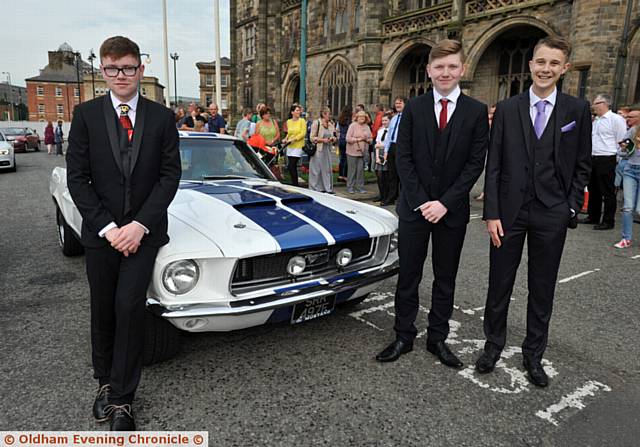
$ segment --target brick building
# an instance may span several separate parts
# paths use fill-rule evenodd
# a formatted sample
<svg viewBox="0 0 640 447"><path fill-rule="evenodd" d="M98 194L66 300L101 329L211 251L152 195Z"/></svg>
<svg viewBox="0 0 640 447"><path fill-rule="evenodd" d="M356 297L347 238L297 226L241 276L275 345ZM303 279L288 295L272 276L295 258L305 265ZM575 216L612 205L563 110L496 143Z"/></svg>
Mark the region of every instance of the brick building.
<svg viewBox="0 0 640 447"><path fill-rule="evenodd" d="M80 53L76 53L67 43L63 43L57 50L48 52L48 65L41 69L39 75L26 79L29 116L29 121L53 121L62 120L66 122L71 120L73 109L76 105L85 100L85 96L82 86L82 81L85 74L91 72L91 66L82 60Z"/></svg>
<svg viewBox="0 0 640 447"><path fill-rule="evenodd" d="M438 40L448 37L461 39L467 56L468 67L462 85L465 92L489 104L521 92L530 86L528 63L535 41L546 35L560 35L568 38L573 45L572 70L565 75L561 87L564 92L590 99L596 92L607 92L614 95L618 104L640 101L640 2L633 0L333 0L324 1L308 0L307 82L307 108L312 112L328 104L335 116L344 105L362 103L371 108L377 101L389 105L395 95L417 96L431 87L425 71L429 50ZM232 0L231 5L231 45L233 94L231 107L236 117L241 108L263 102L273 106L281 116L299 96L300 0Z"/></svg>
<svg viewBox="0 0 640 447"><path fill-rule="evenodd" d="M214 102L215 94L215 62L197 62L196 66L198 69L200 79L199 88L200 98L199 103L206 108L212 102ZM221 57L221 104L218 105L222 114L226 117L228 116L230 100L229 99L232 93L231 80L231 62L229 58Z"/></svg>
<svg viewBox="0 0 640 447"><path fill-rule="evenodd" d="M94 71L93 81L91 73L85 74L83 78L83 98L90 100L96 97L104 95L109 91L100 71ZM158 78L151 76L143 76L141 81L139 90L141 95L150 100L163 104L165 104L164 95L164 86L160 84ZM96 91L92 92L92 87Z"/></svg>
<svg viewBox="0 0 640 447"><path fill-rule="evenodd" d="M13 120L27 120L27 95L26 88L10 84L8 83L0 83L0 121Z"/></svg>

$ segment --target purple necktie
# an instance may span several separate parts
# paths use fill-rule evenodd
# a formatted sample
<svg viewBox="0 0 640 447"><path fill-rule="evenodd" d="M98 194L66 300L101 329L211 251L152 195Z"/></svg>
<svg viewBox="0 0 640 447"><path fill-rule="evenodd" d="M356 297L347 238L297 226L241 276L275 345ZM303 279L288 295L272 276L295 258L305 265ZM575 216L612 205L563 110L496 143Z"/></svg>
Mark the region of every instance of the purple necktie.
<svg viewBox="0 0 640 447"><path fill-rule="evenodd" d="M544 131L545 127L545 112L546 104L549 102L545 100L539 100L535 105L537 112L534 122L534 129L538 139L540 139Z"/></svg>

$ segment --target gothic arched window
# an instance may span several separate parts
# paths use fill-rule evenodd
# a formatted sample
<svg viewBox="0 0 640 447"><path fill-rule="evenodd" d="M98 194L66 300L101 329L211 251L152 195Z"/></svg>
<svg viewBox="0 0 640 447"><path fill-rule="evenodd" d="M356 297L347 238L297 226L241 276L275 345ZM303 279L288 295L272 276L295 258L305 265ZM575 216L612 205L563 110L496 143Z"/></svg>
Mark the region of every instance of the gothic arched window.
<svg viewBox="0 0 640 447"><path fill-rule="evenodd" d="M337 61L325 74L321 83L326 95L325 105L331 108L333 114L337 116L344 106L350 106L353 101L353 92L355 85L355 77L351 69L344 62Z"/></svg>

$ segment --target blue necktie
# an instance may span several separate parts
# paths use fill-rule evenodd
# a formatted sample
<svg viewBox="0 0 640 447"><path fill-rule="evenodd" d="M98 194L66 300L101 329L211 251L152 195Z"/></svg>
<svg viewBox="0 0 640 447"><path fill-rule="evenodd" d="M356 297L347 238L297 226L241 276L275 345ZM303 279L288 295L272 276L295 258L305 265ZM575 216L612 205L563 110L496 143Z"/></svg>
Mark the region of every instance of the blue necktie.
<svg viewBox="0 0 640 447"><path fill-rule="evenodd" d="M397 118L394 124L394 127L392 132L391 141L393 143L397 142L396 141L397 130L402 113L398 113Z"/></svg>

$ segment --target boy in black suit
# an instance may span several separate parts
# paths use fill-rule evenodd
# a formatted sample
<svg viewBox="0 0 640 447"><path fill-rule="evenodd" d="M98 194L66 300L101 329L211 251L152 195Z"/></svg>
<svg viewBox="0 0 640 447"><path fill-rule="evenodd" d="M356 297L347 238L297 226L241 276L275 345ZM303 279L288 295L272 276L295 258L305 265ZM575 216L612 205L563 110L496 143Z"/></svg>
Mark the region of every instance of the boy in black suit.
<svg viewBox="0 0 640 447"><path fill-rule="evenodd" d="M142 365L146 293L159 247L167 243L167 209L177 190L181 173L178 139L174 116L170 110L139 95L138 88L144 72L138 45L125 37L117 36L106 40L100 48L101 72L110 90L109 94L77 106L74 111L67 155L67 182L70 193L82 217L81 242L85 248L87 272L91 298L91 336L94 377L100 382L92 413L98 421L111 420L111 430L136 430L131 406L140 378Z"/></svg>
<svg viewBox="0 0 640 447"><path fill-rule="evenodd" d="M540 362L546 347L556 281L567 229L576 227L576 211L581 209L584 187L589 179L591 156L591 117L588 102L559 92L556 87L558 80L569 68L570 44L560 37L545 37L538 42L529 65L533 84L528 91L498 103L492 126L485 185L484 217L491 238L489 286L484 319L484 331L487 339L483 353L475 364L478 372L487 373L493 370L505 344L508 307L525 240L528 245L528 285L527 334L522 346L523 363L532 384L542 387L548 386L548 378Z"/></svg>
<svg viewBox="0 0 640 447"><path fill-rule="evenodd" d="M383 362L395 361L403 354L411 351L417 332L415 321L419 306L418 292L430 239L433 243L432 258L434 278L427 336L427 350L436 356L445 365L456 368L463 367L462 363L450 350L445 343L449 330L449 321L453 309L455 282L462 248L470 215L469 192L483 170L489 135L487 109L485 105L461 93L459 83L464 73L464 54L460 42L446 39L441 41L430 51L427 69L435 88L407 103L398 130L396 163L401 185L397 206L399 218L399 256L400 268L395 299L395 324L396 340L377 355L376 360Z"/></svg>

